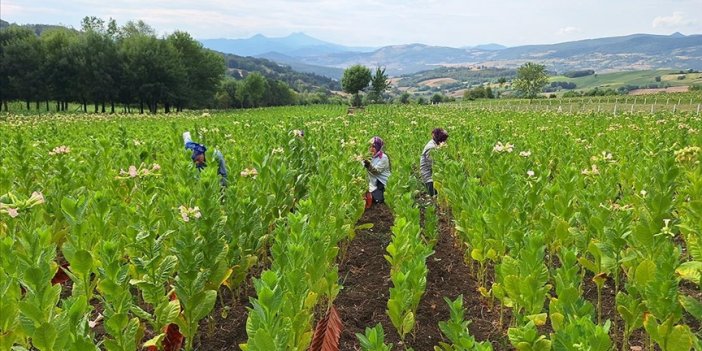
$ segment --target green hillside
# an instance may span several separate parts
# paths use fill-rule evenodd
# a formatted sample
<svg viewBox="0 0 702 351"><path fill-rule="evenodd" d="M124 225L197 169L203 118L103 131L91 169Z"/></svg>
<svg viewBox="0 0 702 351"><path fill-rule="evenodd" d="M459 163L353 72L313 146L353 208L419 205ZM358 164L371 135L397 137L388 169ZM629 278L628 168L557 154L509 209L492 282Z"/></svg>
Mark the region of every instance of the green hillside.
<svg viewBox="0 0 702 351"><path fill-rule="evenodd" d="M642 71L632 71L590 75L584 77L570 78L563 76L553 76L549 78L550 82L565 82L574 83L578 86L576 90L589 90L594 88L615 89L627 86L635 86L643 88L650 87L659 87L688 86L702 83L702 73L682 73L678 70L646 70ZM655 77L660 77L659 82Z"/></svg>

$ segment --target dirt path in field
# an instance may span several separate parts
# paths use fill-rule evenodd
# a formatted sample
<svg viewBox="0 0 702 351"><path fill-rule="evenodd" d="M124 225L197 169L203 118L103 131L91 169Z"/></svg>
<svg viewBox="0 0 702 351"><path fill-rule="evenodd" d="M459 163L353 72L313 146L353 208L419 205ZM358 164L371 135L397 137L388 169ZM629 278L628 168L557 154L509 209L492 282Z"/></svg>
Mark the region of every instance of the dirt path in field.
<svg viewBox="0 0 702 351"><path fill-rule="evenodd" d="M261 268L257 268L255 273L251 273L239 292L231 291L225 286L221 286L213 312L207 317L200 321L198 333L195 340L196 349L204 350L229 351L236 351L240 350L239 344L245 343L248 338L246 331L246 322L248 314L246 307L250 306L249 298L256 295L252 278L260 276Z"/></svg>
<svg viewBox="0 0 702 351"><path fill-rule="evenodd" d="M391 240L391 229L394 219L392 213L386 205L380 204L367 209L359 220L357 224L374 223L374 228L359 231L348 247L345 255L339 265L339 275L343 288L334 303L344 324L339 346L339 350L360 350L360 345L354 333L363 333L366 327L371 327L380 322L386 334L386 341L392 342L396 344L399 339L385 311L391 284L389 275L390 271L390 265L384 257L386 253L385 249Z"/></svg>
<svg viewBox="0 0 702 351"><path fill-rule="evenodd" d="M427 259L428 271L427 286L417 311L415 328L413 333L407 336L404 345L400 343L399 336L385 312L391 283L389 276L390 266L383 256L386 248L391 239L392 215L387 207L383 206L374 211L366 211L357 224L374 223L374 229L360 231L350 245L344 260L340 265L339 272L344 288L336 299L335 303L344 324L340 342L340 350L361 350L354 333L363 333L366 327L371 327L380 322L385 332L385 342L394 344L394 350L403 350L407 347L411 347L418 351L431 351L442 339L438 322L449 319L449 310L443 296L454 299L460 294L464 294L464 306L466 310L466 319L471 319L470 332L480 341L491 340L495 350L508 350L506 338L506 325L501 328L497 326L500 311L488 308L477 291L477 284L463 260L463 248L456 247L450 213L440 211L439 226L439 235L434 254Z"/></svg>
<svg viewBox="0 0 702 351"><path fill-rule="evenodd" d="M498 326L499 318L499 311L496 307L490 308L477 290L479 285L464 260L464 253L465 249L460 242L454 235L452 219L449 210L441 209L437 211L439 215L439 237L434 249L436 253L427 259L428 274L426 291L420 303L417 313L417 324L414 339L408 340L408 344L416 350L430 350L441 341L448 341L443 339L439 327L439 322L449 320L450 312L444 297L454 300L462 293L465 312L464 319L472 321L469 327L471 334L479 341L491 340L494 350L510 350L506 337L507 325Z"/></svg>

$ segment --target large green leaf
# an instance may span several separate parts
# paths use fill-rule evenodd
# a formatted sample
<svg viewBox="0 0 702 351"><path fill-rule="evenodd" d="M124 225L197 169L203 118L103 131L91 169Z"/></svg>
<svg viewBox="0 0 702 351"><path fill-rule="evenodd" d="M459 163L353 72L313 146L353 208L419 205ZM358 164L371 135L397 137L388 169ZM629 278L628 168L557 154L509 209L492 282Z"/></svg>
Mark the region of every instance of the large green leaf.
<svg viewBox="0 0 702 351"><path fill-rule="evenodd" d="M691 348L693 343L694 337L687 325L675 325L672 329L670 333L667 338L666 346L663 351L689 351Z"/></svg>
<svg viewBox="0 0 702 351"><path fill-rule="evenodd" d="M52 324L44 322L37 328L32 336L32 344L38 349L42 351L48 351L53 350L58 334L56 328Z"/></svg>
<svg viewBox="0 0 702 351"><path fill-rule="evenodd" d="M696 299L692 297L684 295L679 295L678 298L679 301L685 310L698 320L702 322L702 303Z"/></svg>
<svg viewBox="0 0 702 351"><path fill-rule="evenodd" d="M209 290L198 293L192 300L193 310L192 315L194 320L192 321L194 322L198 321L206 316L211 312L214 307L216 300L217 292L213 290Z"/></svg>
<svg viewBox="0 0 702 351"><path fill-rule="evenodd" d="M702 281L702 262L698 261L689 261L681 264L675 271L682 279L688 280L694 283L699 285Z"/></svg>
<svg viewBox="0 0 702 351"><path fill-rule="evenodd" d="M70 262L71 266L70 267L72 272L80 275L85 276L89 274L93 266L93 259L92 255L89 251L85 250L77 250L73 256Z"/></svg>
<svg viewBox="0 0 702 351"><path fill-rule="evenodd" d="M636 269L635 274L635 282L638 287L642 288L646 286L649 282L655 279L656 265L652 260L646 259L639 264Z"/></svg>

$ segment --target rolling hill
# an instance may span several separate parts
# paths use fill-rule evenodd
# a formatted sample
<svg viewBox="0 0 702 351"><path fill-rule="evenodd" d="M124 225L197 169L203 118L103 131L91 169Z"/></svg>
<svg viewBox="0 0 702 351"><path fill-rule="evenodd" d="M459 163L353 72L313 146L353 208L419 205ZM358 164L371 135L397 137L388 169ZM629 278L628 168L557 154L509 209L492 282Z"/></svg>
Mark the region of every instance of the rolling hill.
<svg viewBox="0 0 702 351"><path fill-rule="evenodd" d="M299 57L307 57L331 54L350 51L359 52L365 52L374 50L373 48L355 47L348 47L320 40L307 35L303 33L293 33L285 37L269 37L259 34L253 36L245 39L204 39L199 41L207 48L221 52L235 54L241 56L257 56L271 52L275 52L283 55Z"/></svg>
<svg viewBox="0 0 702 351"><path fill-rule="evenodd" d="M675 33L671 35L634 34L625 36L592 39L544 45L530 45L506 48L497 44L489 44L472 47L457 48L416 44L386 46L370 52L339 47L324 41L326 50L313 50L315 41L305 42L303 46L295 46L294 40L284 40L285 44L262 46L257 55L295 67L305 67L309 71L322 75L339 77L320 67L342 69L354 64L361 64L371 67L383 66L391 76L405 75L440 67L453 67L458 66L471 67L482 66L506 68L515 68L528 61L544 64L550 71L561 72L584 69L593 69L600 73L623 71L661 69L702 69L702 35L686 35ZM224 52L228 52L223 48L219 48Z"/></svg>

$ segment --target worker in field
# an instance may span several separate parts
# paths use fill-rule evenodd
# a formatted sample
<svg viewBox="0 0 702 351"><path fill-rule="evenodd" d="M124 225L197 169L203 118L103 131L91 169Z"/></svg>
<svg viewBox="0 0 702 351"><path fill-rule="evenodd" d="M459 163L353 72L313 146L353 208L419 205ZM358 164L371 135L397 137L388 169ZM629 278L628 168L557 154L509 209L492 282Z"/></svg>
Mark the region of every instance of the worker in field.
<svg viewBox="0 0 702 351"><path fill-rule="evenodd" d="M363 164L368 173L369 187L368 193L366 193L366 208L370 208L373 203L384 203L384 193L387 182L391 172L391 166L389 158L383 151L384 142L380 137L376 136L369 140L369 150L371 157L370 159L364 159Z"/></svg>
<svg viewBox="0 0 702 351"><path fill-rule="evenodd" d="M193 142L189 131L183 132L183 140L186 149L192 151L191 158L196 168L200 171L207 166L205 152L206 154L207 148L203 145ZM225 162L222 153L218 150L215 149L213 154L218 163L218 174L221 176L220 183L223 187L227 185L227 172Z"/></svg>
<svg viewBox="0 0 702 351"><path fill-rule="evenodd" d="M438 147L446 141L448 137L448 133L443 128L436 128L431 132L432 137L430 141L426 144L420 157L420 173L422 180L425 185L430 196L435 196L437 193L434 188L433 177L433 160L431 159L430 152L434 149Z"/></svg>

